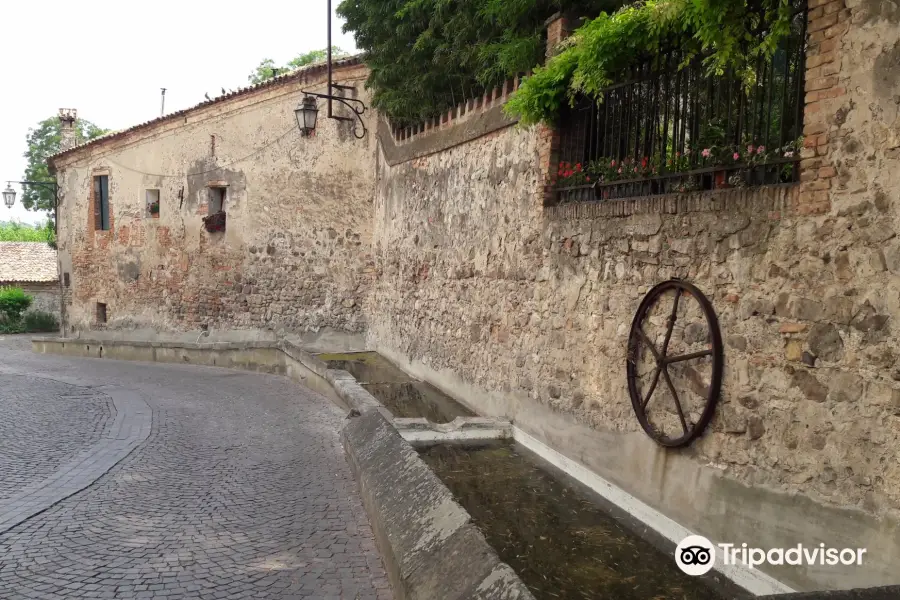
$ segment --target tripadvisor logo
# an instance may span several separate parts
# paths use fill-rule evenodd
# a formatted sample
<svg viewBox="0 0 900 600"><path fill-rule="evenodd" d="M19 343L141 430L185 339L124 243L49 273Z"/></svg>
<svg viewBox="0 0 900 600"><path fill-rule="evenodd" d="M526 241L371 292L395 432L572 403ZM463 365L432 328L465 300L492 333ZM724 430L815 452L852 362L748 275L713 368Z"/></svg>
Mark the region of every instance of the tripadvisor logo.
<svg viewBox="0 0 900 600"><path fill-rule="evenodd" d="M788 548L773 548L766 550L749 546L745 543L740 544L722 543L715 545L703 536L691 535L680 542L675 551L676 564L684 573L694 576L702 575L710 571L715 565L718 558L723 566L742 565L750 569L762 565L829 566L846 565L861 565L867 549L853 548L831 548L822 543L817 546L805 546L801 544Z"/></svg>

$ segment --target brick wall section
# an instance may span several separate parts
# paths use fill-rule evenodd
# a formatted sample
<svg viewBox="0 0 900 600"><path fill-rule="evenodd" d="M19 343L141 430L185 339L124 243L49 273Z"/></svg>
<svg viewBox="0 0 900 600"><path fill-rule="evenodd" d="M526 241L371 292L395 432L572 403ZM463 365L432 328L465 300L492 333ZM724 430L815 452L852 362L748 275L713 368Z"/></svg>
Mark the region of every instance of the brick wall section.
<svg viewBox="0 0 900 600"><path fill-rule="evenodd" d="M808 26L807 30L808 44L806 63L804 133L804 147L801 153L801 192L796 209L797 214L814 214L827 213L831 207L830 192L833 178L838 174L831 155L831 145L843 135L840 126L833 123L831 117L843 101L847 89L841 75L841 40L850 23L850 11L845 6L844 0L809 0Z"/></svg>
<svg viewBox="0 0 900 600"><path fill-rule="evenodd" d="M557 169L553 168L559 161L560 134L557 128L541 123L539 133L539 144L538 148L541 172L545 174L542 203L546 206L552 204L554 197L553 189L556 183ZM571 34L571 20L563 14L556 14L547 21L547 29L546 55L549 59L555 53L560 42Z"/></svg>

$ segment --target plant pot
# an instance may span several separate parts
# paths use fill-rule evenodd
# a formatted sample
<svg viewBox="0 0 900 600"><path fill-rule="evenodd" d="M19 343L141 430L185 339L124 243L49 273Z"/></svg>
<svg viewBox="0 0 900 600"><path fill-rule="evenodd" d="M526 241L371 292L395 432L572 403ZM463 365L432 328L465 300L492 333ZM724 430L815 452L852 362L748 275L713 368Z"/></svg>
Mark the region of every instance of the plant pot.
<svg viewBox="0 0 900 600"><path fill-rule="evenodd" d="M728 181L727 172L723 170L719 171L716 171L714 175L715 187L717 189L723 189L731 187Z"/></svg>
<svg viewBox="0 0 900 600"><path fill-rule="evenodd" d="M226 214L223 210L219 212L203 217L203 223L206 230L210 233L222 232L225 231L226 221Z"/></svg>

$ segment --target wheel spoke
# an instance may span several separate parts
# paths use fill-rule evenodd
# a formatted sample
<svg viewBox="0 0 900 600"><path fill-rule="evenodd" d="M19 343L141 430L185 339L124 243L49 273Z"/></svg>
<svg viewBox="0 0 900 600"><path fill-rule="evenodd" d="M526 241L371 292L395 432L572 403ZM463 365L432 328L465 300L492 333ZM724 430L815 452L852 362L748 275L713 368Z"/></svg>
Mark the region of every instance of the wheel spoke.
<svg viewBox="0 0 900 600"><path fill-rule="evenodd" d="M647 345L656 360L659 361L661 357L655 346L643 330L642 327L638 327L637 330L639 335Z"/></svg>
<svg viewBox="0 0 900 600"><path fill-rule="evenodd" d="M660 364L657 368L654 374L654 377L646 396L642 402L642 409L645 410L647 406L658 383L660 375L662 370L662 366Z"/></svg>
<svg viewBox="0 0 900 600"><path fill-rule="evenodd" d="M681 290L677 287L674 299L672 312L668 321L667 330L663 344L661 355L664 359L665 358L670 340L673 332L675 322L677 318L677 311L681 294Z"/></svg>
<svg viewBox="0 0 900 600"><path fill-rule="evenodd" d="M665 357L663 361L667 364L670 364L694 359L712 355L713 351L710 349L705 350L687 354L670 357Z"/></svg>
<svg viewBox="0 0 900 600"><path fill-rule="evenodd" d="M662 368L662 373L671 392L676 406L677 412L685 434L687 434L689 431L682 407L679 400L675 387L673 384L665 367Z"/></svg>

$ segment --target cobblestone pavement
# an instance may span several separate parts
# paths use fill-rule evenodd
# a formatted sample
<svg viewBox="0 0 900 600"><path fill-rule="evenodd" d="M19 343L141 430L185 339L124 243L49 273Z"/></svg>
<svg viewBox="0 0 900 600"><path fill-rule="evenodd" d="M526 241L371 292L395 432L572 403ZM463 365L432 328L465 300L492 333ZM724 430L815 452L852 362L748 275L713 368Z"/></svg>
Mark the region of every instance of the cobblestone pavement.
<svg viewBox="0 0 900 600"><path fill-rule="evenodd" d="M65 598L246 598L389 599L391 594L358 493L338 441L342 413L322 397L283 378L210 368L82 359L31 354L27 339L7 338L0 342L0 509L15 490L74 463L68 459L96 442L111 425L116 394L138 395L152 410L152 426L148 438L89 486L0 534L0 598L33 600Z"/></svg>

